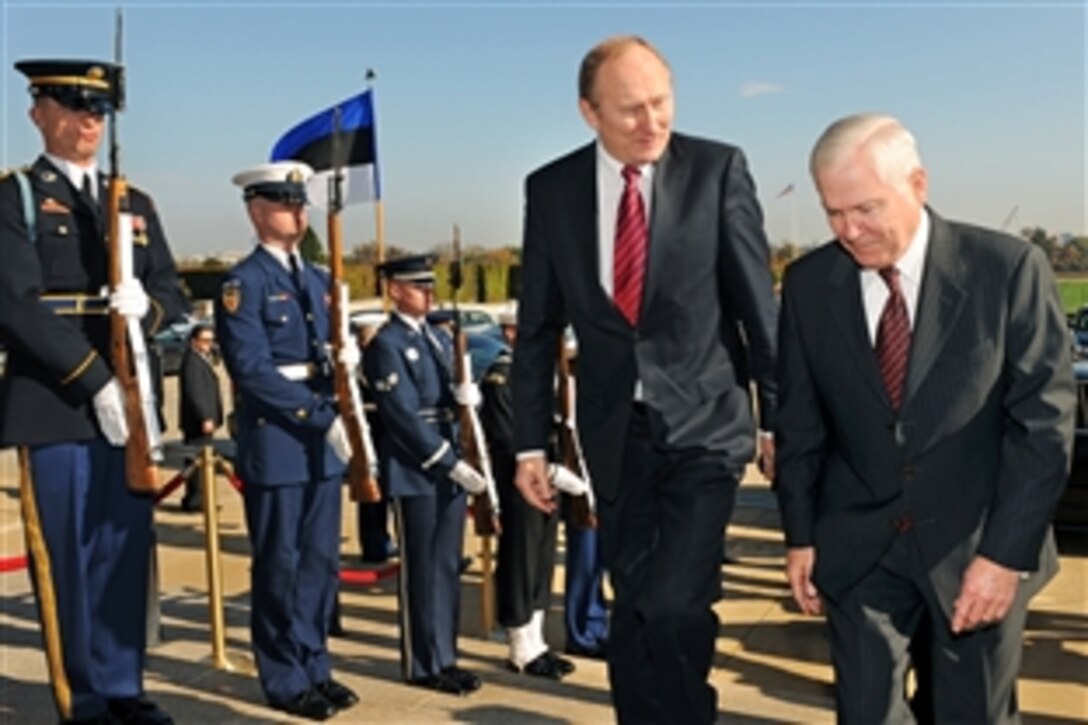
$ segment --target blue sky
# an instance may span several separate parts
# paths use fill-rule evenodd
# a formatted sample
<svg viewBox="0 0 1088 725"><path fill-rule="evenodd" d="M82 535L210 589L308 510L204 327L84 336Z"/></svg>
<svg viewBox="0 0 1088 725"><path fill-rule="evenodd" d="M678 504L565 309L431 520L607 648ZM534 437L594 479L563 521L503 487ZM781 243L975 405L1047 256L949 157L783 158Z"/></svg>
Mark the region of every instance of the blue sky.
<svg viewBox="0 0 1088 725"><path fill-rule="evenodd" d="M916 133L931 182L931 202L942 215L1000 228L1015 207L1011 230L1037 224L1055 232L1086 233L1086 16L1084 2L768 2L314 2L124 2L129 106L121 120L124 168L130 180L153 193L178 256L248 248L251 233L231 175L266 158L275 139L298 120L362 89L365 69L375 68L377 129L388 242L421 251L448 239L456 221L466 243L490 246L520 243L523 179L530 170L592 138L578 112L574 79L585 50L607 35L630 32L644 35L666 55L674 72L678 130L732 142L745 149L764 206L769 239L817 243L829 236L806 170L807 154L817 136L834 118L866 109L896 114ZM25 79L11 67L21 57L111 57L114 3L2 0L0 165L9 166L33 160L41 141L26 117ZM347 246L373 238L373 209L364 205L344 212ZM792 182L797 193L776 198Z"/></svg>

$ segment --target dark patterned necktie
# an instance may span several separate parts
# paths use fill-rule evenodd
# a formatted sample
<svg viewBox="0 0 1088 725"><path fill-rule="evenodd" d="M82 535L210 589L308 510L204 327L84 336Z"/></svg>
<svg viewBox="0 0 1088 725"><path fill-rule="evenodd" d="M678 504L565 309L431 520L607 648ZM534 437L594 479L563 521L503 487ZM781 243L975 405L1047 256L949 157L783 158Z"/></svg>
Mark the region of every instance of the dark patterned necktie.
<svg viewBox="0 0 1088 725"><path fill-rule="evenodd" d="M906 303L900 286L899 271L895 266L879 270L879 274L888 286L889 295L878 323L875 350L879 369L890 401L894 410L898 410L901 403L907 368L911 338L911 331Z"/></svg>
<svg viewBox="0 0 1088 725"><path fill-rule="evenodd" d="M93 186L92 178L90 173L84 173L80 193L84 202L90 209L95 210L98 208Z"/></svg>
<svg viewBox="0 0 1088 725"><path fill-rule="evenodd" d="M636 167L626 166L621 170L626 184L619 204L614 245L613 278L613 296L616 306L632 326L638 326L645 271L648 233L643 199L639 187L640 170Z"/></svg>

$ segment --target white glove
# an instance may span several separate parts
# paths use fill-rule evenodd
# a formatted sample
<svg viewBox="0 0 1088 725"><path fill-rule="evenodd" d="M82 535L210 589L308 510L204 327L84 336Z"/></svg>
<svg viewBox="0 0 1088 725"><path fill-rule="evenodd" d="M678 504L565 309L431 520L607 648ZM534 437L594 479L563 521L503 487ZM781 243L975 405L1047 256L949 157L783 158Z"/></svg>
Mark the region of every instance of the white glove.
<svg viewBox="0 0 1088 725"><path fill-rule="evenodd" d="M94 395L93 404L100 429L110 445L119 447L125 445L129 434L125 415L124 402L120 386L116 378L112 378Z"/></svg>
<svg viewBox="0 0 1088 725"><path fill-rule="evenodd" d="M353 371L357 369L361 361L361 351L356 341L352 338L347 338L339 351L337 358L337 363L346 367L349 371Z"/></svg>
<svg viewBox="0 0 1088 725"><path fill-rule="evenodd" d="M487 481L483 476L467 463L462 460L458 460L451 471L449 477L471 494L477 494L483 493L487 488Z"/></svg>
<svg viewBox="0 0 1088 725"><path fill-rule="evenodd" d="M352 446L347 434L346 428L341 416L337 416L329 428L326 434L326 440L336 456L342 463L347 464L351 459L353 452Z"/></svg>
<svg viewBox="0 0 1088 725"><path fill-rule="evenodd" d="M548 471L549 479L553 486L563 492L573 496L581 496L586 494L588 490L588 483L579 477L573 472L564 466L555 463L549 464Z"/></svg>
<svg viewBox="0 0 1088 725"><path fill-rule="evenodd" d="M481 394L478 386L472 382L454 384L453 389L454 400L460 405L472 408L476 408L481 404L482 400Z"/></svg>
<svg viewBox="0 0 1088 725"><path fill-rule="evenodd" d="M127 318L141 319L147 314L149 307L149 299L139 279L132 278L121 283L109 294L109 307Z"/></svg>

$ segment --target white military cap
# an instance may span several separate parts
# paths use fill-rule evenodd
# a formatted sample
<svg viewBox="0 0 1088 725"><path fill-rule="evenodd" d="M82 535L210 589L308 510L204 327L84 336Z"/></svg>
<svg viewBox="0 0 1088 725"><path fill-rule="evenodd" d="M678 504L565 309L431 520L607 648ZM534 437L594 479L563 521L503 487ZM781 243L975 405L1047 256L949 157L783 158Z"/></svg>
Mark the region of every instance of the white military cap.
<svg viewBox="0 0 1088 725"><path fill-rule="evenodd" d="M306 183L314 174L313 169L305 163L296 161L276 161L261 164L257 166L235 174L232 180L234 184L243 188L245 201L259 197L286 204L307 204Z"/></svg>

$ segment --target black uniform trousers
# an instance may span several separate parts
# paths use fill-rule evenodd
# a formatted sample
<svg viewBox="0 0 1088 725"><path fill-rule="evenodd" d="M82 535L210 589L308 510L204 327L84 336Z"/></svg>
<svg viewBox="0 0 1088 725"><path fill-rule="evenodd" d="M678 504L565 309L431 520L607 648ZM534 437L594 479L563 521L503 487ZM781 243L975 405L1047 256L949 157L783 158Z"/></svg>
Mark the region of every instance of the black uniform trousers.
<svg viewBox="0 0 1088 725"><path fill-rule="evenodd" d="M456 664L460 601L460 567L466 511L466 495L460 494L448 495L439 486L435 495L395 497L393 501L400 552L399 603L401 656L404 680L411 681L438 675L445 669Z"/></svg>
<svg viewBox="0 0 1088 725"><path fill-rule="evenodd" d="M645 407L636 403L625 438L620 483L615 500L601 498L598 505L603 561L609 572L615 595L607 653L612 696L619 723L711 723L717 718L716 690L706 681L712 662L719 622L711 607L721 596L721 551L724 532L735 498L738 474L728 466L724 454L704 450L665 451L653 446Z"/></svg>
<svg viewBox="0 0 1088 725"><path fill-rule="evenodd" d="M38 605L54 697L62 716L74 719L100 717L105 712L107 699L141 696L149 563L152 541L152 498L131 493L126 484L124 450L99 438L91 441L42 445L20 449L22 469L21 496L30 561L30 571ZM132 596L116 597L118 587L130 591Z"/></svg>
<svg viewBox="0 0 1088 725"><path fill-rule="evenodd" d="M497 618L500 625L509 628L525 626L536 610L546 610L549 603L555 564L555 554L559 515L555 513L548 515L530 506L513 484L514 470L512 458L501 462L492 457L495 477L499 483L501 531L499 535L496 575Z"/></svg>
<svg viewBox="0 0 1088 725"><path fill-rule="evenodd" d="M245 511L252 551L251 588L251 638L262 688L268 701L273 705L282 704L307 689L330 678L331 664L326 645L327 633L338 588L341 497L341 477L294 485L262 486L248 484L244 493Z"/></svg>
<svg viewBox="0 0 1088 725"><path fill-rule="evenodd" d="M915 538L925 536L926 526L920 525L898 535L879 563L838 601L824 597L834 670L838 723L864 725L910 722L961 723L984 722L994 724L1019 722L1015 680L1020 667L1023 628L1027 610L1027 599L1022 592L1005 619L999 624L956 636L951 633L949 619L944 615L918 555ZM929 658L916 666L916 674L929 680L918 685L926 694L923 712L913 713L905 697L905 681L911 654Z"/></svg>

